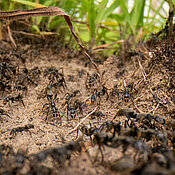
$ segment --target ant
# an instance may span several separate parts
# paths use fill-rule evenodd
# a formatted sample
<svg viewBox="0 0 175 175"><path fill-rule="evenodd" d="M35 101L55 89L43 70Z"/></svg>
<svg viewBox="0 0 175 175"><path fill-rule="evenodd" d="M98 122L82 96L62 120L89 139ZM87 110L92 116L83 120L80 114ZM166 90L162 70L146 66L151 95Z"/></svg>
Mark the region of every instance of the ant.
<svg viewBox="0 0 175 175"><path fill-rule="evenodd" d="M36 163L36 164L42 161L44 161L49 155L54 161L55 163L56 161L59 165L63 166L66 160L70 160L71 156L73 152L81 152L83 144L81 140L79 138L78 140L67 144L67 145L61 147L49 148L39 152L40 153L38 153L34 155L34 163Z"/></svg>
<svg viewBox="0 0 175 175"><path fill-rule="evenodd" d="M32 78L36 78L34 77L38 78L39 78L39 77L41 73L41 72L38 67L34 67L33 69L29 70L29 74L30 74Z"/></svg>
<svg viewBox="0 0 175 175"><path fill-rule="evenodd" d="M133 84L131 83L129 84L126 85L128 86L124 85L125 89L124 92L123 97L125 101L126 102L130 101L128 100L132 98L131 97L130 93L133 89Z"/></svg>
<svg viewBox="0 0 175 175"><path fill-rule="evenodd" d="M47 97L48 100L53 97L54 92L53 92L52 88L53 89L52 83L50 84L48 84L46 88L44 88L38 96L38 99Z"/></svg>
<svg viewBox="0 0 175 175"><path fill-rule="evenodd" d="M0 62L0 80L2 80L4 76L5 77L7 81L8 80L12 78L6 73L10 72L11 73L12 72L14 76L16 73L16 68L14 66L8 65L8 64L4 62Z"/></svg>
<svg viewBox="0 0 175 175"><path fill-rule="evenodd" d="M70 98L76 97L77 94L81 92L79 90L75 90L75 91L72 92L74 93L66 93L67 95L65 98L66 102L68 102L72 99Z"/></svg>
<svg viewBox="0 0 175 175"><path fill-rule="evenodd" d="M10 131L10 135L15 136L16 136L17 132L21 132L25 131L25 132L29 131L30 133L29 129L33 129L34 127L34 125L30 124L25 125L24 127L20 127L14 128Z"/></svg>
<svg viewBox="0 0 175 175"><path fill-rule="evenodd" d="M44 72L44 76L48 76L49 80L53 81L56 80L56 82L53 86L57 87L61 87L62 86L65 90L66 86L67 88L66 83L63 72L63 68L58 69L58 70L54 67L50 67L46 68ZM59 70L62 70L62 72L59 72Z"/></svg>
<svg viewBox="0 0 175 175"><path fill-rule="evenodd" d="M93 143L92 140L92 135L101 131L95 126L92 126L91 123L89 123L90 127L88 127L85 125L82 126L77 129L77 134L76 138L78 138L78 134L79 130L83 133L83 135L89 136L90 138L91 143Z"/></svg>
<svg viewBox="0 0 175 175"><path fill-rule="evenodd" d="M1 107L0 110L0 117L3 116L3 115L8 117L11 118L10 115L8 115Z"/></svg>
<svg viewBox="0 0 175 175"><path fill-rule="evenodd" d="M47 96L47 97L49 101L49 102L44 105L43 104L42 111L45 109L46 109L47 115L46 116L46 120L48 120L48 116L51 111L53 118L57 118L59 116L59 112L56 106L55 102L54 102L57 96L56 94L53 100L53 95L50 96Z"/></svg>
<svg viewBox="0 0 175 175"><path fill-rule="evenodd" d="M146 128L147 130L147 128L154 129L158 128L157 124L156 126L156 121L159 124L161 124L165 126L166 126L165 118L164 120L163 118L159 116L155 116L151 114L139 114L135 113L132 109L127 108L125 109L119 109L113 119L113 121L116 117L124 115L125 116L128 118L128 122L130 119L134 119L136 121L134 122L139 122L140 124L140 128L141 126Z"/></svg>
<svg viewBox="0 0 175 175"><path fill-rule="evenodd" d="M160 124L166 126L165 118L164 120L163 118L159 116L155 116L151 114L138 114L136 118L136 122L140 121L138 122L140 123L140 127L154 129L158 130L157 129L161 126L157 125Z"/></svg>
<svg viewBox="0 0 175 175"><path fill-rule="evenodd" d="M91 115L91 119L95 119L97 116L97 120L99 123L99 120L102 120L100 119L105 117L105 113L104 115L101 111L96 111Z"/></svg>
<svg viewBox="0 0 175 175"><path fill-rule="evenodd" d="M65 99L66 103L65 101L67 112L67 119L68 119L69 113L72 118L75 118L76 117L77 109L78 109L82 112L83 103L78 100L75 100L74 103L71 103L72 98L76 97L77 94L81 92L78 90L76 90L72 93L67 93Z"/></svg>
<svg viewBox="0 0 175 175"><path fill-rule="evenodd" d="M11 101L13 103L16 101L20 101L24 107L25 107L24 103L22 99L22 95L18 94L16 97L10 96L6 97L3 101L4 106L5 105Z"/></svg>
<svg viewBox="0 0 175 175"><path fill-rule="evenodd" d="M117 95L119 98L119 91L117 86L116 83L113 87L112 91L110 93L111 96L114 97Z"/></svg>
<svg viewBox="0 0 175 175"><path fill-rule="evenodd" d="M56 106L55 102L57 99L57 95L56 93L54 97L54 94L52 90L53 87L52 84L49 84L45 90L44 97L47 97L48 103L44 104L42 108L42 111L45 111L47 113L46 118L47 121L48 119L48 117L50 113L52 114L53 118L57 118L59 116L59 112L57 107Z"/></svg>
<svg viewBox="0 0 175 175"><path fill-rule="evenodd" d="M89 74L90 73L87 73L86 86L87 90L88 89L92 88L95 84L95 82L99 79L99 75L97 73L93 73L91 77Z"/></svg>
<svg viewBox="0 0 175 175"><path fill-rule="evenodd" d="M33 81L31 77L30 72L26 67L24 70L24 74L25 73L23 80L22 81L23 84L25 79L33 84L33 85L38 86L38 84L34 81Z"/></svg>
<svg viewBox="0 0 175 175"><path fill-rule="evenodd" d="M98 99L100 100L96 103L100 104L101 98L103 96L106 94L107 95L106 100L108 100L109 96L108 91L107 93L107 89L104 85L98 92L96 88L95 91L91 97L91 103L94 104L97 100Z"/></svg>
<svg viewBox="0 0 175 175"><path fill-rule="evenodd" d="M5 83L1 81L0 82L0 91L5 91L6 89L11 90L11 85L8 85L9 82L5 82Z"/></svg>
<svg viewBox="0 0 175 175"><path fill-rule="evenodd" d="M97 160L98 152L99 151L100 151L102 159L101 160L102 163L104 163L104 157L102 149L102 146L107 144L107 142L111 142L114 136L112 135L113 136L105 134L101 132L97 132L93 134L93 144L98 145L98 149L99 148L97 152L95 157L94 162Z"/></svg>
<svg viewBox="0 0 175 175"><path fill-rule="evenodd" d="M22 83L17 84L19 85L14 86L14 88L12 89L19 91L25 91L25 96L26 94L28 89L27 86L26 86Z"/></svg>
<svg viewBox="0 0 175 175"><path fill-rule="evenodd" d="M84 107L84 103L77 99L78 100L73 101L75 102L70 104L69 102L67 105L67 116L69 116L69 113L72 118L75 118L78 112L80 112L82 115L83 107Z"/></svg>
<svg viewBox="0 0 175 175"><path fill-rule="evenodd" d="M116 123L112 121L107 121L105 122L99 127L100 131L106 130L105 131L105 132L109 132L110 130L110 133L113 128L113 138L115 135L117 131L118 135L121 135L123 127L121 126L120 122L118 123Z"/></svg>
<svg viewBox="0 0 175 175"><path fill-rule="evenodd" d="M113 119L113 121L116 117L121 116L123 115L127 117L129 121L132 117L133 118L136 119L137 115L132 109L128 108L122 108L124 109L119 109Z"/></svg>
<svg viewBox="0 0 175 175"><path fill-rule="evenodd" d="M114 128L115 124L113 121L107 121L103 123L100 127L100 131L103 131L105 128L105 132L106 132L110 131Z"/></svg>

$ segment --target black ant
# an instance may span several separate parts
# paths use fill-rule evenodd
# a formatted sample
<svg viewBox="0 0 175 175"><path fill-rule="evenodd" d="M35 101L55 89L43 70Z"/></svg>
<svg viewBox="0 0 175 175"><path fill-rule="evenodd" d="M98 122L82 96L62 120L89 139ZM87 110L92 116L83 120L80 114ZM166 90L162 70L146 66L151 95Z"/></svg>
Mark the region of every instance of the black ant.
<svg viewBox="0 0 175 175"><path fill-rule="evenodd" d="M95 133L101 132L100 131L96 126L92 126L91 123L89 123L90 127L88 127L85 125L82 126L77 129L77 134L76 138L78 138L78 134L79 130L83 133L83 135L89 136L90 138L91 144L92 142L92 135Z"/></svg>
<svg viewBox="0 0 175 175"><path fill-rule="evenodd" d="M125 116L129 119L128 120L132 118L136 119L137 115L132 109L128 108L123 108L125 109L119 109L113 119L113 121L116 117L124 115Z"/></svg>
<svg viewBox="0 0 175 175"><path fill-rule="evenodd" d="M56 94L53 100L53 95L50 96L47 96L49 102L43 105L42 110L43 111L45 111L47 113L46 118L47 121L48 119L48 117L50 113L52 114L53 118L57 118L59 116L59 112L57 106L56 108L55 100L57 97L57 96Z"/></svg>
<svg viewBox="0 0 175 175"><path fill-rule="evenodd" d="M89 89L93 87L98 79L99 79L99 77L97 73L93 73L91 77L89 74L90 73L87 73L86 86L87 89Z"/></svg>
<svg viewBox="0 0 175 175"><path fill-rule="evenodd" d="M56 117L60 116L60 114L57 107L56 106L55 101L59 99L57 99L57 95L56 93L54 97L54 93L52 89L53 88L52 84L53 83L49 84L45 90L44 95L43 97L47 97L48 103L44 104L42 108L42 112L43 111L47 113L46 116L46 120L48 120L48 117L51 113L53 117L54 118L58 118Z"/></svg>
<svg viewBox="0 0 175 175"><path fill-rule="evenodd" d="M119 98L119 91L117 86L116 83L113 87L112 91L110 93L111 96L114 97L117 95Z"/></svg>
<svg viewBox="0 0 175 175"><path fill-rule="evenodd" d="M91 119L93 119L97 118L98 123L100 121L98 120L102 120L100 119L105 117L105 113L104 115L101 111L96 111L91 115Z"/></svg>
<svg viewBox="0 0 175 175"><path fill-rule="evenodd" d="M73 102L71 103L72 98L76 97L77 94L81 92L79 90L75 90L73 93L67 93L65 99L66 103L65 101L67 112L67 119L68 119L69 113L72 118L75 118L76 117L77 109L81 110L79 111L82 112L83 102L82 104L79 100L75 100L73 104Z"/></svg>
<svg viewBox="0 0 175 175"><path fill-rule="evenodd" d="M29 70L29 73L32 78L39 78L40 74L41 74L41 72L38 67L34 67L33 69Z"/></svg>
<svg viewBox="0 0 175 175"><path fill-rule="evenodd" d="M72 92L74 93L66 93L66 97L65 98L66 102L69 102L74 96L75 98L77 94L81 92L79 90L75 90L75 91Z"/></svg>
<svg viewBox="0 0 175 175"><path fill-rule="evenodd" d="M106 132L111 131L114 127L115 123L112 121L107 121L105 122L101 125L99 129L100 129L100 131L106 130L104 131Z"/></svg>
<svg viewBox="0 0 175 175"><path fill-rule="evenodd" d="M125 101L126 102L130 101L128 100L132 98L131 97L130 93L133 89L133 84L129 83L131 84L127 84L127 86L125 86L125 88L124 92L123 97Z"/></svg>
<svg viewBox="0 0 175 175"><path fill-rule="evenodd" d="M39 152L40 153L35 154L34 157L34 163L36 163L36 164L42 161L43 161L49 156L55 161L53 162L57 162L58 164L63 166L65 162L65 161L70 159L73 152L81 152L83 144L79 138L78 140L70 143L66 145L61 147L49 148Z"/></svg>
<svg viewBox="0 0 175 175"><path fill-rule="evenodd" d="M20 127L14 128L10 131L10 135L14 136L18 133L16 132L21 132L25 131L25 132L29 131L30 133L29 129L33 129L34 127L34 125L30 124L25 125L24 127Z"/></svg>
<svg viewBox="0 0 175 175"><path fill-rule="evenodd" d="M93 104L97 101L98 104L100 104L101 98L103 96L106 94L107 95L106 100L108 100L109 96L108 91L107 93L107 88L103 86L99 91L96 89L95 90L92 96L91 97L91 103ZM99 99L98 101L96 100Z"/></svg>
<svg viewBox="0 0 175 175"><path fill-rule="evenodd" d="M18 94L16 97L10 96L6 97L3 101L4 106L5 105L11 101L13 103L16 101L20 101L24 107L25 107L24 103L22 99L22 95Z"/></svg>
<svg viewBox="0 0 175 175"><path fill-rule="evenodd" d="M0 91L3 91L3 93L6 89L11 90L11 85L7 84L10 82L5 82L5 83L1 81L0 82Z"/></svg>
<svg viewBox="0 0 175 175"><path fill-rule="evenodd" d="M8 117L11 118L10 115L8 115L1 107L0 110L0 116L4 116L3 115Z"/></svg>
<svg viewBox="0 0 175 175"><path fill-rule="evenodd" d="M26 67L24 70L24 77L22 81L23 84L25 80L26 80L36 86L38 86L38 84L33 80L32 79L30 73L30 72Z"/></svg>
<svg viewBox="0 0 175 175"><path fill-rule="evenodd" d="M19 83L18 85L14 86L14 88L12 89L19 91L25 91L25 96L26 94L28 89L27 86L23 85L25 84Z"/></svg>
<svg viewBox="0 0 175 175"><path fill-rule="evenodd" d="M3 77L7 79L6 80L12 79L11 78L9 74L10 73L12 72L14 76L16 73L16 68L14 66L8 65L8 64L4 62L0 62L0 80L4 79L3 78Z"/></svg>
<svg viewBox="0 0 175 175"><path fill-rule="evenodd" d="M67 105L67 116L69 116L70 114L71 118L75 118L78 112L80 112L82 114L83 109L84 105L84 103L80 101L78 99L74 101L75 102L69 103Z"/></svg>
<svg viewBox="0 0 175 175"><path fill-rule="evenodd" d="M56 80L55 84L54 82L52 86L56 88L56 87L60 87L62 86L65 90L66 86L67 88L66 83L63 72L63 68L58 69L58 70L54 67L50 67L46 68L44 72L44 76L48 76L49 80L53 81ZM59 72L59 70L62 70L62 72Z"/></svg>

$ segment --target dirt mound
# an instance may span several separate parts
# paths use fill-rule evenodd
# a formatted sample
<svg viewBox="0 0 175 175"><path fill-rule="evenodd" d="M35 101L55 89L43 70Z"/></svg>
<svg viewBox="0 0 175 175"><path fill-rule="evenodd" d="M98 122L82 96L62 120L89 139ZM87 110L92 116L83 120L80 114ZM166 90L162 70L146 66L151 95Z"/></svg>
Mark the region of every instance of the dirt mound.
<svg viewBox="0 0 175 175"><path fill-rule="evenodd" d="M175 79L174 75L175 39L175 27L170 36L165 29L152 36L148 42L140 44L135 50L128 51L125 55L119 56L114 55L108 58L102 64L97 63L102 76L100 76L80 51L79 53L71 48L62 44L58 37L52 37L40 38L40 36L26 36L26 33L18 32L14 32L13 36L18 46L17 49L13 49L10 42L6 40L0 42L0 92L1 98L0 102L1 106L0 111L0 174L104 174L150 174L148 173L156 174L160 173L169 174L175 172L175 154L174 150L175 146L175 102L174 89Z"/></svg>

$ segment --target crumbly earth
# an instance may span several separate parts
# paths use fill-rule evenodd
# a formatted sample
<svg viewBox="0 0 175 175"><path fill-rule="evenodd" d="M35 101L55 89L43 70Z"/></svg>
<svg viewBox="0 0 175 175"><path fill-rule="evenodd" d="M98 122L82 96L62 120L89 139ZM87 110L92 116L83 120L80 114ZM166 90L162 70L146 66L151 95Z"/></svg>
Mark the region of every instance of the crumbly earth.
<svg viewBox="0 0 175 175"><path fill-rule="evenodd" d="M14 49L12 43L8 39L0 41L0 62L8 64L6 69L11 79L6 78L1 80L1 82L11 86L11 89L5 88L1 85L1 92L0 107L9 115L0 115L0 145L11 145L15 153L20 149L24 150L26 155L32 155L49 148L62 146L76 140L77 131L67 133L72 129L85 117L94 109L103 113L102 117L91 115L81 123L89 127L90 125L98 127L106 121L112 120L119 109L130 108L139 114L147 113L160 116L169 121L174 119L175 102L174 89L174 60L174 36L156 41L150 39L150 44L139 45L135 51L127 52L127 54L120 56L113 55L106 59L94 55L94 61L101 60L96 63L102 75L94 80L94 84L89 83L90 77L97 71L93 66L81 52L75 51L70 47L64 45L58 37L51 37L39 38L16 33L14 38L18 47ZM104 157L104 165L101 164L101 155L97 155L97 161L94 161L96 154L99 150L98 145L94 146L87 136L83 136L85 147L80 153L74 153L71 157L70 161L64 163L63 167L52 171L54 165L51 160L47 160L48 162L43 163L43 170L42 174L119 174L124 171L127 175L126 169L132 168L134 163L130 155L135 152L132 148L128 149L124 158L120 147L116 149L105 146L103 151ZM59 116L53 117L51 108L47 109L49 105L48 95L46 91L49 84L55 81L53 77L45 76L44 72L48 67L53 67L58 70L64 76L66 86L52 88L53 97L55 97L54 102L58 110ZM66 96L75 91L78 90L77 96L73 97L73 101L78 100L83 103L82 110L77 109L75 117L71 117L70 112L67 107ZM13 128L22 127L26 126L27 124L31 124L35 127L25 131L13 133L11 132ZM22 100L4 103L5 99L10 96L16 97L19 93L22 97ZM92 95L101 90L103 86L107 89L107 93L97 96L94 102L92 100ZM127 117L122 115L115 117L114 122L120 122L123 126ZM14 87L21 82L26 86L28 90L16 90ZM32 77L29 73L31 69L36 68L36 66L41 73ZM22 168L17 174L26 174L31 167L27 166ZM121 167L116 167L115 161L122 159L124 163L126 159L130 164L122 164L122 162L117 162ZM0 172L3 173L11 170L3 167ZM26 79L28 74L33 81ZM114 85L117 85L117 89L114 94ZM15 67L16 73L13 72L11 67ZM164 49L169 49L171 53L167 53ZM83 134L79 130L79 137ZM172 150L171 143L169 149ZM37 174L42 173L37 170Z"/></svg>

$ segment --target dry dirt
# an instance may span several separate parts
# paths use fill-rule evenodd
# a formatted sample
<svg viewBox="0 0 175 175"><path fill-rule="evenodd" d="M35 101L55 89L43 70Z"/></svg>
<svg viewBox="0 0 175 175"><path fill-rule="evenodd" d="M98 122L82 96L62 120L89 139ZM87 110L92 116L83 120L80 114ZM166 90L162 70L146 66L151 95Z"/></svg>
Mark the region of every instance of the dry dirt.
<svg viewBox="0 0 175 175"><path fill-rule="evenodd" d="M159 38L152 37L149 42L138 45L136 50L127 52L125 55L119 56L114 55L104 60L96 55L95 60L102 75L99 79L98 75L92 82L92 75L97 72L81 52L75 51L69 46L65 46L58 37L51 37L39 38L22 34L14 34L14 38L18 47L14 49L12 44L9 39L0 41L0 66L1 80L0 91L1 95L0 106L3 112L0 118L0 143L1 147L0 162L0 174L108 174L148 174L150 169L154 172L160 171L166 174L175 172L174 158L165 156L164 152L159 150L162 146L160 141L157 145L155 153L163 156L162 161L168 161L161 164L157 161L156 156L149 155L149 163L145 162L140 163L133 161L133 155L136 151L131 147L127 149L124 155L122 153L122 145L115 149L105 145L103 151L105 163L101 164L101 154L99 153L95 162L95 157L99 149L98 145L91 144L89 138L85 134L80 142L85 144L81 152L72 151L70 160L62 160L62 165L57 164L56 160L50 157L36 165L31 165L30 155L35 155L42 151L55 147L62 148L76 139L77 131L67 133L72 129L86 116L95 109L102 113L101 116L92 114L81 124L90 127L89 123L97 128L102 125L107 121L111 121L114 117L119 109L131 109L138 114L150 114L161 117L161 122L155 120L151 121L151 126L155 123L156 129L161 131L165 134L167 142L166 148L166 155L171 151L171 155L175 155L175 135L174 131L175 125L175 105L174 82L175 82L174 71L175 41L174 32L172 36ZM48 95L47 86L52 84L58 81L60 77L66 79L62 86L51 87L53 103L58 110L58 116L54 116ZM74 105L76 100L84 104L81 107L74 110L72 115L66 104ZM113 120L123 126L127 117L122 114L120 114ZM45 69L52 68L59 74L58 80L55 75L45 76ZM31 123L35 127L21 132L19 128L16 133L13 129L19 127L23 127ZM144 137L143 140L147 145L154 147L155 137L147 141ZM23 151L23 158L26 162L20 162L15 156L19 155L19 149ZM79 92L67 102L65 98L76 90ZM22 97L22 100L8 100L7 97L16 97L19 93ZM28 90L18 90L14 87L21 83ZM37 67L40 73L32 73L30 70ZM143 129L138 122L139 130L153 129L149 126ZM10 147L7 150L7 145L13 148L14 153L10 153ZM97 96L94 103L92 97L95 92ZM173 165L167 163L170 158ZM112 132L103 131L106 135ZM102 90L103 86L106 90L104 94ZM83 134L79 131L79 138ZM4 165L8 160L8 166ZM18 164L14 161L19 161Z"/></svg>

